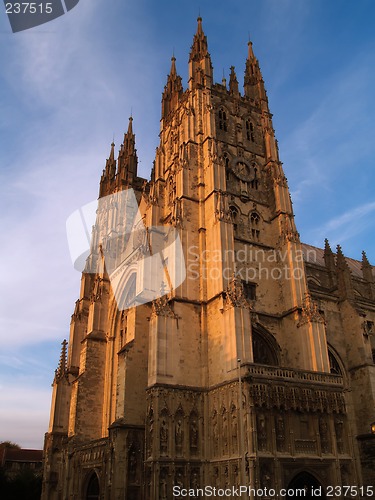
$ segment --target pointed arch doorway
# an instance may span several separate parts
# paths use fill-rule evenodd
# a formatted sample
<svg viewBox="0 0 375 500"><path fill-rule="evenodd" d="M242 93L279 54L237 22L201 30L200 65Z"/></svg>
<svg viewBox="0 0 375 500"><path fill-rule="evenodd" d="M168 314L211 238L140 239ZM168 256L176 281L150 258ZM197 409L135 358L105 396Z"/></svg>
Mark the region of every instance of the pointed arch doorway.
<svg viewBox="0 0 375 500"><path fill-rule="evenodd" d="M306 495L302 496L300 494L300 498L317 500L322 499L326 500L326 497L324 489L320 482L311 474L304 471L297 474L290 482L287 488L288 492L292 489L296 494L292 495L288 495L286 498L290 499L294 499L298 498L297 493L297 489L298 490L306 489ZM319 496L319 492L321 493Z"/></svg>
<svg viewBox="0 0 375 500"><path fill-rule="evenodd" d="M87 488L86 493L85 500L99 500L100 498L100 489L99 480L97 475L94 471L91 475L87 484Z"/></svg>

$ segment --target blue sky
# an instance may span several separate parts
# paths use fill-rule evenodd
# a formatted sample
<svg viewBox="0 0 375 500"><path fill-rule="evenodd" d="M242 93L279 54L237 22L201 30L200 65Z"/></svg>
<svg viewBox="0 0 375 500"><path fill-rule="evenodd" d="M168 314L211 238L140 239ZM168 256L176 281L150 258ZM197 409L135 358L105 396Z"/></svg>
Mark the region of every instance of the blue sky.
<svg viewBox="0 0 375 500"><path fill-rule="evenodd" d="M267 89L282 160L292 194L298 229L304 242L321 246L327 236L334 247L340 242L346 255L359 259L363 248L375 265L375 159L374 123L375 109L375 3L371 0L348 2L337 0L245 0L229 2L194 0L189 2L140 0L80 0L78 6L66 15L46 25L13 35L4 12L0 13L0 205L2 298L0 304L0 440L11 439L26 447L41 447L48 423L53 372L57 365L61 340L68 338L70 317L79 292L80 275L71 266L65 234L65 221L73 210L97 197L99 180L113 137L118 150L132 110L138 151L140 175L148 178L158 140L161 96L173 51L177 59L177 67L186 87L188 55L200 10L217 81L234 65L242 82L249 34L260 62Z"/></svg>

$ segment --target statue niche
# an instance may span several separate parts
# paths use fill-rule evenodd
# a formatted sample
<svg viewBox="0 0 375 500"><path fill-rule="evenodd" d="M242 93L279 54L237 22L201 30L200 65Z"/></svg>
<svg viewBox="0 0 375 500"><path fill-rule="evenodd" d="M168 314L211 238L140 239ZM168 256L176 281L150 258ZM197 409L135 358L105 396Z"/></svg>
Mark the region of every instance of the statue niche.
<svg viewBox="0 0 375 500"><path fill-rule="evenodd" d="M164 410L161 415L160 424L160 429L159 433L160 439L160 454L165 456L168 455L169 435L168 415Z"/></svg>
<svg viewBox="0 0 375 500"><path fill-rule="evenodd" d="M184 450L184 414L182 410L183 409L176 411L175 420L174 430L175 446L175 454L178 456L183 456Z"/></svg>
<svg viewBox="0 0 375 500"><path fill-rule="evenodd" d="M199 438L198 420L198 416L196 412L192 412L190 416L189 423L189 440L190 452L193 456L194 455L198 454Z"/></svg>

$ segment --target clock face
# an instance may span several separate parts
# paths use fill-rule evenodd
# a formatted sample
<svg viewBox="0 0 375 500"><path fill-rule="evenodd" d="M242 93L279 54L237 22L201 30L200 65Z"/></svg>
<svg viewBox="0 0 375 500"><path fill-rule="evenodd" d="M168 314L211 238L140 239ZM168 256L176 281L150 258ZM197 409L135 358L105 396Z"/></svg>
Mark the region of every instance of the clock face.
<svg viewBox="0 0 375 500"><path fill-rule="evenodd" d="M241 180L249 182L253 180L255 176L254 168L246 162L242 160L238 160L235 164L233 168L233 173Z"/></svg>

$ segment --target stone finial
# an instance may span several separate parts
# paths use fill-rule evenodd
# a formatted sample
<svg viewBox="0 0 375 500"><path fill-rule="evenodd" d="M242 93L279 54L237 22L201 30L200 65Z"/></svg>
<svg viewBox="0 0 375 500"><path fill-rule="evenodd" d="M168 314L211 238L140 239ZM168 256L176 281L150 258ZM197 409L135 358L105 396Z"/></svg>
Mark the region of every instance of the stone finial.
<svg viewBox="0 0 375 500"><path fill-rule="evenodd" d="M367 290L368 298L372 299L375 295L375 284L372 265L370 263L364 250L362 253L362 274L363 278L367 283Z"/></svg>
<svg viewBox="0 0 375 500"><path fill-rule="evenodd" d="M354 299L354 291L352 281L351 272L347 262L340 245L337 245L337 250L336 257L337 255L336 263L337 279L339 295L340 295L342 299Z"/></svg>
<svg viewBox="0 0 375 500"><path fill-rule="evenodd" d="M231 65L230 72L229 90L231 94L237 95L239 94L239 90L237 77L235 71L235 67Z"/></svg>
<svg viewBox="0 0 375 500"><path fill-rule="evenodd" d="M362 271L364 271L366 269L371 269L371 273L372 271L372 267L368 259L365 251L362 251Z"/></svg>
<svg viewBox="0 0 375 500"><path fill-rule="evenodd" d="M324 257L325 266L327 269L329 274L330 286L334 286L336 282L336 280L334 272L336 268L335 257L328 240L326 237L325 242L323 259Z"/></svg>

